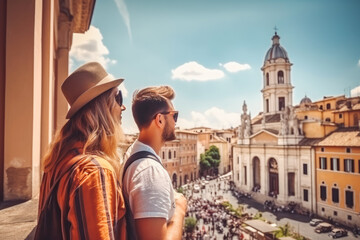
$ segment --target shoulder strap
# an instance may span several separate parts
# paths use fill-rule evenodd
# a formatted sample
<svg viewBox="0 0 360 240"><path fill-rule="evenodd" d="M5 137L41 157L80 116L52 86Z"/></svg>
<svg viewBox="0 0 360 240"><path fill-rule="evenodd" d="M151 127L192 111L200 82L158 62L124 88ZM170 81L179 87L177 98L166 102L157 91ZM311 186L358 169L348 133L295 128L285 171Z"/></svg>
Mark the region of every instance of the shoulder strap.
<svg viewBox="0 0 360 240"><path fill-rule="evenodd" d="M44 203L42 210L47 206L47 202L48 202L53 193L55 188L57 188L57 186L62 178L66 173L74 171L74 170L78 165L80 162L79 160L83 157L85 156L83 155L77 155L70 160L71 164L64 166L69 166L64 170L62 171L54 182L52 186L49 191L49 193Z"/></svg>
<svg viewBox="0 0 360 240"><path fill-rule="evenodd" d="M124 166L124 168L122 178L123 179L125 175L125 173L129 166L134 162L140 159L145 158L150 158L158 162L163 166L162 164L156 156L152 153L148 151L140 151L131 155L127 160Z"/></svg>

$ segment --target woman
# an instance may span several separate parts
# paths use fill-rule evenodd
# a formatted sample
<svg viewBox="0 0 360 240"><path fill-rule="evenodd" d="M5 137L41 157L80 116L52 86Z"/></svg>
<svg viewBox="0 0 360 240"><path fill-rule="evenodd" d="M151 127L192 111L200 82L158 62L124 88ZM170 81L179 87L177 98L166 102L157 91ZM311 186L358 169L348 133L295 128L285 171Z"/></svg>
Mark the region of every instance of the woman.
<svg viewBox="0 0 360 240"><path fill-rule="evenodd" d="M118 181L118 175L120 171L120 160L117 149L122 134L121 125L121 113L126 109L123 105L121 92L117 87L124 79L113 80L99 63L93 62L81 66L66 79L62 86L62 91L70 106L67 116L68 121L55 137L44 159L44 174L41 186L39 205L39 223L36 234L36 239L49 238L49 234L58 239L126 239L125 207L121 190ZM59 213L55 215L54 220L44 220L57 208Z"/></svg>

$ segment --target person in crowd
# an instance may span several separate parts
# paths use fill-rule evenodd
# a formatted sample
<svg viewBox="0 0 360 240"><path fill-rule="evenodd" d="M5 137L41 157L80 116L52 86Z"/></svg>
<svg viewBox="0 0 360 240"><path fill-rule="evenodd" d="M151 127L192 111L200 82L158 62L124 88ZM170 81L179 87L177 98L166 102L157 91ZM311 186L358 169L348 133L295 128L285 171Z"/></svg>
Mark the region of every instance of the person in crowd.
<svg viewBox="0 0 360 240"><path fill-rule="evenodd" d="M70 106L66 116L68 120L54 138L47 153L44 158L44 173L41 185L39 201L39 221L36 233L36 239L45 234L46 229L56 229L55 225L59 225L60 233L50 232L48 234L57 235L55 239L126 239L125 205L119 181L120 167L120 159L118 151L118 145L122 139L121 119L122 113L126 108L123 104L122 94L118 87L124 79L113 79L98 62L90 62L80 67L67 77L61 87L63 93ZM44 226L39 225L47 215L58 208L58 215ZM56 205L50 205L54 199Z"/></svg>
<svg viewBox="0 0 360 240"><path fill-rule="evenodd" d="M133 97L132 108L133 117L140 131L138 138L127 151L125 159L129 159L128 168L125 162L123 178L123 190L125 201L129 207L128 232L131 239L181 239L184 216L187 208L187 202L183 195L174 191L171 180L167 172L163 166L159 154L161 147L168 141L175 140L175 127L178 115L178 111L175 110L171 101L175 95L174 90L168 86L160 86L158 87L149 87L135 92ZM130 164L130 158L142 150L151 155L140 158Z"/></svg>

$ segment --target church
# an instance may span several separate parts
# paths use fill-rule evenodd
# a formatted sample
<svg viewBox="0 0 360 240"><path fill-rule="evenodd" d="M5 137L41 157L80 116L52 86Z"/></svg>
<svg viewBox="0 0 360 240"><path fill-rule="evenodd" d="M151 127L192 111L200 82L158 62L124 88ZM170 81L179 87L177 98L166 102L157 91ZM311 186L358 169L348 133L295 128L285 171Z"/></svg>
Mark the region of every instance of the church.
<svg viewBox="0 0 360 240"><path fill-rule="evenodd" d="M241 123L239 127L237 144L233 145L233 180L239 190L248 192L253 191L253 197L259 201L273 199L279 204L285 205L293 201L304 210L311 212L316 211L315 176L315 165L313 161L314 151L311 146L317 138L309 139L304 136L304 119L299 119L296 114L296 109L293 105L293 87L291 81L291 70L292 64L284 47L280 46L280 37L276 32L272 39L272 45L266 54L262 68L263 76L262 100L263 104L263 112L253 118L249 114L245 100L242 108Z"/></svg>

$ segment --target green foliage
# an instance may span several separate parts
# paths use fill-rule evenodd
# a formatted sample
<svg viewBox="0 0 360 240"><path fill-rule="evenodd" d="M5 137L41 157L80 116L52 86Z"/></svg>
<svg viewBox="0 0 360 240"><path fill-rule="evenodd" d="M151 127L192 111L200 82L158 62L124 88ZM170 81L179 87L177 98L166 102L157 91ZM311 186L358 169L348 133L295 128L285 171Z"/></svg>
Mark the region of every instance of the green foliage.
<svg viewBox="0 0 360 240"><path fill-rule="evenodd" d="M254 219L258 219L264 221L266 220L263 216L262 212L258 211L253 218Z"/></svg>
<svg viewBox="0 0 360 240"><path fill-rule="evenodd" d="M191 233L194 232L195 228L197 224L197 220L196 219L192 217L189 217L185 219L185 230L187 233Z"/></svg>
<svg viewBox="0 0 360 240"><path fill-rule="evenodd" d="M279 226L279 230L275 232L275 235L277 238L289 236L291 235L291 228L288 222L287 224L286 224L283 226Z"/></svg>
<svg viewBox="0 0 360 240"><path fill-rule="evenodd" d="M178 193L184 194L184 189L181 187L180 186L177 190Z"/></svg>
<svg viewBox="0 0 360 240"><path fill-rule="evenodd" d="M220 162L220 155L219 150L216 146L212 145L205 153L200 155L200 174L204 176L204 175L215 172L219 166Z"/></svg>

